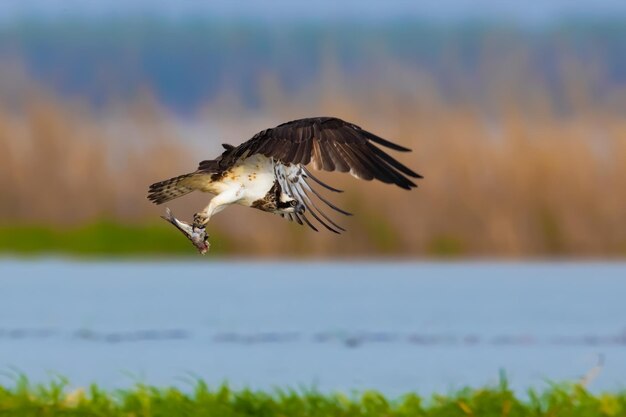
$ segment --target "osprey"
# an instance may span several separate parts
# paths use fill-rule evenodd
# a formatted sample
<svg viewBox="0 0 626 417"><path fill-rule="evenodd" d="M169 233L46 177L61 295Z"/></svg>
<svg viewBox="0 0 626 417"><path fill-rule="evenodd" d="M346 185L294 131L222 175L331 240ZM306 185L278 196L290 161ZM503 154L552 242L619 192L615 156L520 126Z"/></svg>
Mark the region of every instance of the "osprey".
<svg viewBox="0 0 626 417"><path fill-rule="evenodd" d="M358 126L334 117L318 117L294 120L260 132L237 147L223 143L224 152L215 159L202 161L196 171L153 184L149 189L148 199L158 205L197 190L210 193L215 195L205 209L194 215L194 228L204 228L212 216L233 203L280 215L288 220L307 225L314 230L319 230L306 215L310 215L330 232L339 233L345 230L331 219L316 203L313 196L333 210L345 215L352 215L326 199L313 188L309 180L333 192L342 192L326 184L311 174L306 165L311 164L315 170L348 172L354 177L365 180L375 179L409 190L417 185L408 178L423 178L375 145L379 145L398 151L407 152L411 149L400 146L362 129Z"/></svg>

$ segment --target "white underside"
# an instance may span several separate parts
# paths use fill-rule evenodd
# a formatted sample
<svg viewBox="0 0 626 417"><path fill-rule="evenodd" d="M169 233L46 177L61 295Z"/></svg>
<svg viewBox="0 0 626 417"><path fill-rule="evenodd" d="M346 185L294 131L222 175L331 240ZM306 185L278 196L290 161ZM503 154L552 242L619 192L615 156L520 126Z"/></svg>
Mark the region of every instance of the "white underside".
<svg viewBox="0 0 626 417"><path fill-rule="evenodd" d="M284 164L262 155L256 154L237 163L224 173L218 182L202 176L197 177L197 182L191 186L194 189L216 194L205 209L194 216L194 224L198 223L206 225L212 216L232 204L237 204L250 207L257 201L263 201L276 182L282 191L279 198L280 202L290 204L280 204L281 209L275 209L273 205L266 208L255 206L278 214L292 221L296 221L300 224L307 223L312 229L317 230L305 216L304 211L308 212L320 223L328 229L336 233L343 229L327 217L315 204L311 199L309 192L314 194L325 203L336 210L341 211L325 200L308 184L306 179L312 176L300 165ZM325 223L322 217L332 225Z"/></svg>
<svg viewBox="0 0 626 417"><path fill-rule="evenodd" d="M257 154L243 160L232 167L220 181L207 182L200 189L205 192L216 194L204 211L208 218L221 211L230 204L237 204L250 207L255 201L263 199L273 186L276 180L275 169L275 164L273 160L262 155ZM281 194L281 201L288 201L292 199L289 195Z"/></svg>
<svg viewBox="0 0 626 417"><path fill-rule="evenodd" d="M275 181L274 164L271 159L261 155L253 155L232 167L222 180L207 184L205 191L218 195L227 192L233 192L237 194L237 199L234 203L246 206L250 206L253 202L263 198L269 191L272 187Z"/></svg>

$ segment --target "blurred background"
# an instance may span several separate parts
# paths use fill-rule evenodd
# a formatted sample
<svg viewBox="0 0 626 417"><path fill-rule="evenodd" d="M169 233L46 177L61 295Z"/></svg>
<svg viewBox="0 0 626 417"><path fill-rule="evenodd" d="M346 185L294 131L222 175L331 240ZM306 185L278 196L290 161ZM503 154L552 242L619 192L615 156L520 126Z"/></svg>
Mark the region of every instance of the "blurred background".
<svg viewBox="0 0 626 417"><path fill-rule="evenodd" d="M469 384L496 383L503 369L519 391L551 381L575 381L597 364L606 364L591 389L623 389L626 364L626 280L626 191L626 1L554 0L532 3L489 0L409 1L242 1L2 0L0 12L0 367L41 381L61 373L80 387L93 382L113 388L139 381L165 386L196 377L258 388L311 386L327 390L379 389L388 394L444 392ZM146 201L148 184L196 169L198 161L219 155L222 143L239 144L259 131L298 117L337 115L414 151L397 157L425 177L413 192L326 172L319 177L346 192L332 197L355 216L340 221L349 231L341 236L313 231L259 211L234 206L214 217L209 225L211 252L202 259L184 237L159 218L165 210ZM207 203L209 195L192 195L169 204L177 216L185 220Z"/></svg>
<svg viewBox="0 0 626 417"><path fill-rule="evenodd" d="M191 247L158 217L164 211L145 200L147 184L195 169L199 160L217 156L222 142L238 144L262 129L296 118L326 114L344 118L414 150L398 158L425 176L418 190L409 192L336 174L322 175L328 182L347 190L337 201L357 216L342 221L350 232L342 237L310 231L261 212L234 207L216 217L210 226L213 253L241 256L340 257L346 256L543 258L550 257L618 258L626 255L626 192L626 7L622 2L550 1L532 8L511 2L488 1L404 2L324 2L308 5L276 0L268 6L246 2L51 1L3 1L0 11L0 249L11 252L188 254ZM195 195L170 204L176 215L185 219L207 203L208 195Z"/></svg>

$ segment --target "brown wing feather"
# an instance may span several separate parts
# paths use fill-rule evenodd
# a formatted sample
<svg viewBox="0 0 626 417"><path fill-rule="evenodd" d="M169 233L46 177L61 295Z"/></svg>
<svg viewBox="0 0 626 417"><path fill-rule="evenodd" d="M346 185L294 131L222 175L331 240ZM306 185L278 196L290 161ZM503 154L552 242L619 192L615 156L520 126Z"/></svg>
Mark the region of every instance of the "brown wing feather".
<svg viewBox="0 0 626 417"><path fill-rule="evenodd" d="M416 186L408 177L423 178L399 162L376 145L380 145L397 151L406 152L410 150L362 129L358 126L340 119L331 117L318 117L294 120L260 132L248 141L233 149L227 149L221 157L220 166L228 166L241 158L256 154L261 154L286 164L298 164L305 165L312 163L314 168L318 170L349 172L355 177L367 180L377 179L387 183L393 183L402 188L409 189Z"/></svg>

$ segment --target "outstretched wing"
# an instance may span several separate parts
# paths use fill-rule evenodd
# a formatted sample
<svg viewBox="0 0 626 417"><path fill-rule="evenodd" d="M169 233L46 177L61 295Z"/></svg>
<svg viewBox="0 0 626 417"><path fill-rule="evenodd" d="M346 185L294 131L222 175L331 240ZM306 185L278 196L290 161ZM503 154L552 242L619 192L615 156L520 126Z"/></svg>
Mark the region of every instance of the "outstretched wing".
<svg viewBox="0 0 626 417"><path fill-rule="evenodd" d="M385 183L392 183L404 189L411 189L417 185L408 178L423 178L375 145L380 145L397 151L406 152L411 150L400 146L362 129L358 126L333 117L318 117L295 120L257 133L254 137L231 150L226 151L221 162L227 165L241 158L257 154L261 154L283 164L306 165L310 163L318 170L348 172L357 178L367 180L377 179Z"/></svg>
<svg viewBox="0 0 626 417"><path fill-rule="evenodd" d="M309 184L309 179L334 192L341 191L325 184L314 176L304 166L310 164L318 170L348 172L357 178L367 180L377 179L385 183L395 184L407 190L417 186L410 178L423 178L389 155L377 145L405 153L410 150L364 130L358 126L337 118L329 117L316 117L296 120L259 132L249 140L236 147L224 144L225 152L216 159L201 162L199 168L200 172L213 172L217 169L224 170L241 160L259 153L275 160L275 174L282 190L292 198L300 202L298 211L280 214L289 220L306 225L317 231L316 227L306 216L310 215L328 230L337 233L345 230L324 213L317 203L322 203L341 214L351 215L326 199Z"/></svg>

